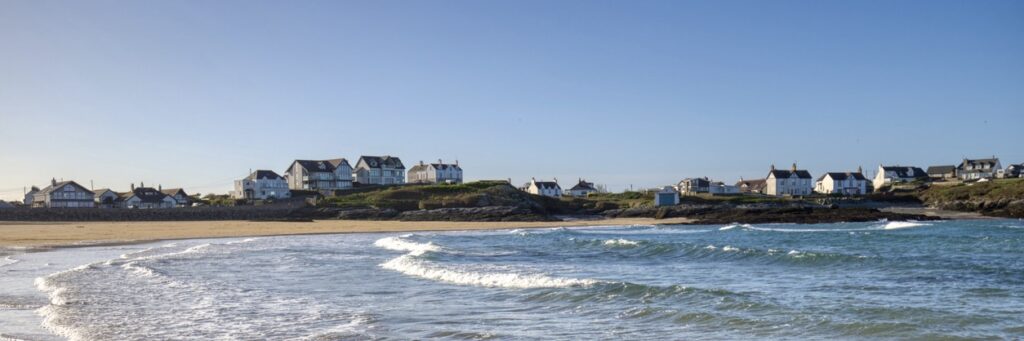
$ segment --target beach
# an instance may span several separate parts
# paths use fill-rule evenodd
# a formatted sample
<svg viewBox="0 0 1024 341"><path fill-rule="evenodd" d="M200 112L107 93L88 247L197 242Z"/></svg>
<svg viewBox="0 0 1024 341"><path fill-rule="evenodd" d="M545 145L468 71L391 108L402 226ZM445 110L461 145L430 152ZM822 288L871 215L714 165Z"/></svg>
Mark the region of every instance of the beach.
<svg viewBox="0 0 1024 341"><path fill-rule="evenodd" d="M613 219L537 222L446 222L436 221L422 222L400 221L336 220L321 220L310 222L203 221L133 222L0 222L0 248L28 249L134 243L163 240L294 235L378 232L454 231L465 230L487 230L529 228L677 224L693 223L693 219L675 218L658 220L647 218L619 218Z"/></svg>

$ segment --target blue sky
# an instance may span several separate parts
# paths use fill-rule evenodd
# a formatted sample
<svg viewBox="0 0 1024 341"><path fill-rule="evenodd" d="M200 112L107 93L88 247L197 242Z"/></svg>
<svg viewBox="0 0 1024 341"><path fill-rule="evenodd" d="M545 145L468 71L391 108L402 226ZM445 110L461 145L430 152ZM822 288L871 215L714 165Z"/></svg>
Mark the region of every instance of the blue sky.
<svg viewBox="0 0 1024 341"><path fill-rule="evenodd" d="M185 188L193 192L224 192L250 169L284 170L294 158L320 159L385 154L400 156L408 166L420 160L459 159L469 179L559 178L564 184L582 176L615 190L671 184L684 177L705 176L727 181L764 176L770 163L788 167L793 161L815 173L877 167L878 163L919 165L953 164L963 157L1001 156L1004 164L1024 162L1020 131L1024 124L1024 1L360 1L2 1L0 13L0 199L17 200L25 186L46 184L52 176L124 191L132 182Z"/></svg>

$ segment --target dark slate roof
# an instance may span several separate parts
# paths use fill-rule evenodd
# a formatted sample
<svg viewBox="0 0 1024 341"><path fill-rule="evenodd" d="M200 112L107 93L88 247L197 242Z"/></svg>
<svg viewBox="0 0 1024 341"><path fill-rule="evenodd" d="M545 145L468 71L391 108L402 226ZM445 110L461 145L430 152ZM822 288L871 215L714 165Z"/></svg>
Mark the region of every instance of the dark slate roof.
<svg viewBox="0 0 1024 341"><path fill-rule="evenodd" d="M930 166L927 170L927 174L932 175L939 175L954 172L958 167L951 165L943 165L941 166Z"/></svg>
<svg viewBox="0 0 1024 341"><path fill-rule="evenodd" d="M127 193L124 197L125 199L129 198L134 195L140 199L144 203L161 203L165 197L169 195L150 187L137 187L131 192Z"/></svg>
<svg viewBox="0 0 1024 341"><path fill-rule="evenodd" d="M92 191L80 185L73 181L61 181L46 187L42 189L37 193L47 195L56 190L62 188L66 185L72 185L84 191L92 193Z"/></svg>
<svg viewBox="0 0 1024 341"><path fill-rule="evenodd" d="M446 170L450 168L457 170L461 170L461 167L457 164L435 163L430 163L428 164L418 164L412 167L409 171L410 173L425 170L431 167L442 170Z"/></svg>
<svg viewBox="0 0 1024 341"><path fill-rule="evenodd" d="M995 167L996 163L999 162L998 158L988 158L984 159L964 159L957 169L964 169L964 165L970 164L977 167L982 167L987 165L991 168Z"/></svg>
<svg viewBox="0 0 1024 341"><path fill-rule="evenodd" d="M182 196L188 197L188 194L181 188L173 188L169 189L162 189L161 192L167 195L171 196L175 196L179 194L184 195Z"/></svg>
<svg viewBox="0 0 1024 341"><path fill-rule="evenodd" d="M587 182L583 180L580 180L579 183L572 187L570 190L585 190L596 191L596 188L595 188L593 183Z"/></svg>
<svg viewBox="0 0 1024 341"><path fill-rule="evenodd" d="M862 173L858 172L828 172L818 178L817 181L821 181L827 176L831 177L831 179L836 180L846 180L850 178L857 180L866 180Z"/></svg>
<svg viewBox="0 0 1024 341"><path fill-rule="evenodd" d="M361 156L360 161L365 163L369 168L380 168L385 165L390 168L399 169L405 169L405 168L400 159L396 157L388 156Z"/></svg>
<svg viewBox="0 0 1024 341"><path fill-rule="evenodd" d="M330 164L336 168L340 167L342 164L347 165L351 168L351 166L348 161L344 158L337 158L339 159L335 159L327 160Z"/></svg>
<svg viewBox="0 0 1024 341"><path fill-rule="evenodd" d="M280 175L273 171L269 170L256 170L245 179L250 180L255 180L262 179L273 180L284 179Z"/></svg>
<svg viewBox="0 0 1024 341"><path fill-rule="evenodd" d="M901 178L918 178L927 177L927 173L920 168L916 167L894 166L883 166L883 171L891 171L896 172L897 176ZM914 176L910 176L911 172L913 172Z"/></svg>
<svg viewBox="0 0 1024 341"><path fill-rule="evenodd" d="M336 168L333 164L328 161L316 160L296 160L292 163L298 163L302 167L308 172L334 172Z"/></svg>
<svg viewBox="0 0 1024 341"><path fill-rule="evenodd" d="M811 179L812 177L808 171L804 170L788 171L790 170L772 170L768 175L773 175L777 178L789 178L795 173L798 178L807 179Z"/></svg>
<svg viewBox="0 0 1024 341"><path fill-rule="evenodd" d="M560 187L556 182L540 181L535 181L536 185L540 188L560 188Z"/></svg>

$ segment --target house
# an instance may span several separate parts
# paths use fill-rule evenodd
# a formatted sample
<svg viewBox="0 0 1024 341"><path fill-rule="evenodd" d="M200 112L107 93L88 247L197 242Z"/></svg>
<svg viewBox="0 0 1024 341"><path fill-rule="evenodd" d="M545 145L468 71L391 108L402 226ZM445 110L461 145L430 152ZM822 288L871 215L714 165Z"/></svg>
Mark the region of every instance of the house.
<svg viewBox="0 0 1024 341"><path fill-rule="evenodd" d="M552 197L560 197L562 193L562 189L557 182L557 178L550 182L546 181L537 181L534 177L529 184L525 185L526 192L537 195Z"/></svg>
<svg viewBox="0 0 1024 341"><path fill-rule="evenodd" d="M282 199L291 197L291 193L288 182L285 178L270 170L257 170L248 176L234 182L234 190L230 194L233 199L254 199L258 200L275 199Z"/></svg>
<svg viewBox="0 0 1024 341"><path fill-rule="evenodd" d="M791 170L779 170L775 169L774 165L771 165L769 174L766 178L765 194L777 196L788 195L807 195L811 194L813 187L811 174L807 171L797 169L797 165L793 163Z"/></svg>
<svg viewBox="0 0 1024 341"><path fill-rule="evenodd" d="M584 180L580 178L577 184L568 190L567 194L573 197L586 197L593 193L599 192L593 183Z"/></svg>
<svg viewBox="0 0 1024 341"><path fill-rule="evenodd" d="M677 190L680 195L695 195L701 193L709 193L709 188L711 183L707 177L702 178L690 178L684 179L679 182L676 187Z"/></svg>
<svg viewBox="0 0 1024 341"><path fill-rule="evenodd" d="M131 183L131 191L126 193L121 193L119 201L120 207L125 208L147 209L164 208L173 208L178 205L177 201L172 197L157 189L144 186L144 182L138 187Z"/></svg>
<svg viewBox="0 0 1024 341"><path fill-rule="evenodd" d="M732 185L727 185L723 182L710 182L708 189L708 193L712 195L720 195L739 194L740 192L739 187Z"/></svg>
<svg viewBox="0 0 1024 341"><path fill-rule="evenodd" d="M925 171L918 167L906 166L887 166L879 165L877 173L873 181L873 186L876 191L886 186L895 183L919 181L930 179Z"/></svg>
<svg viewBox="0 0 1024 341"><path fill-rule="evenodd" d="M1024 177L1024 163L1020 164L1012 164L1006 167L1004 171L1004 178L1015 178Z"/></svg>
<svg viewBox="0 0 1024 341"><path fill-rule="evenodd" d="M999 159L994 157L986 159L968 159L964 158L962 162L957 168L957 173L959 178L964 181L984 179L994 179L997 171L1002 168Z"/></svg>
<svg viewBox="0 0 1024 341"><path fill-rule="evenodd" d="M361 156L356 165L352 173L355 181L363 185L373 184L374 185L382 185L401 184L405 183L405 167L399 158L390 156Z"/></svg>
<svg viewBox="0 0 1024 341"><path fill-rule="evenodd" d="M862 195L867 193L867 185L868 181L862 173L862 169L858 168L857 172L830 172L826 173L817 179L814 190L815 192L825 194Z"/></svg>
<svg viewBox="0 0 1024 341"><path fill-rule="evenodd" d="M30 190L24 195L23 204L27 207L32 207L32 205L34 201L35 195L39 193L40 189L36 186L32 186Z"/></svg>
<svg viewBox="0 0 1024 341"><path fill-rule="evenodd" d="M158 190L167 195L172 197L176 202L176 207L191 207L193 203L193 200L182 188L162 189L162 186L158 186Z"/></svg>
<svg viewBox="0 0 1024 341"><path fill-rule="evenodd" d="M422 161L417 165L413 166L408 172L408 183L451 183L458 184L463 182L463 172L457 160L452 164L445 164L439 159L437 163L431 163L427 164Z"/></svg>
<svg viewBox="0 0 1024 341"><path fill-rule="evenodd" d="M94 207L94 193L73 181L57 181L52 178L50 186L37 191L35 191L36 187L32 187L34 191L29 204L32 207L61 208L77 208Z"/></svg>
<svg viewBox="0 0 1024 341"><path fill-rule="evenodd" d="M671 186L665 186L661 190L656 192L655 195L654 205L657 207L666 206L671 206L678 205L680 201L679 193Z"/></svg>
<svg viewBox="0 0 1024 341"><path fill-rule="evenodd" d="M939 166L929 166L926 172L931 180L936 181L943 181L952 180L957 178L957 166L951 165L943 165Z"/></svg>
<svg viewBox="0 0 1024 341"><path fill-rule="evenodd" d="M764 179L745 180L741 178L735 185L738 189L740 193L757 194L764 194L766 186L766 180Z"/></svg>
<svg viewBox="0 0 1024 341"><path fill-rule="evenodd" d="M14 205L5 201L0 201L0 209L11 209L15 207Z"/></svg>
<svg viewBox="0 0 1024 341"><path fill-rule="evenodd" d="M106 188L101 189L93 190L94 194L94 201L96 207L107 208L113 208L118 206L118 201L119 197L118 193Z"/></svg>
<svg viewBox="0 0 1024 341"><path fill-rule="evenodd" d="M294 160L285 173L284 177L288 185L288 188L292 190L308 190L329 192L352 188L352 168L346 159L340 157L339 159L323 160Z"/></svg>

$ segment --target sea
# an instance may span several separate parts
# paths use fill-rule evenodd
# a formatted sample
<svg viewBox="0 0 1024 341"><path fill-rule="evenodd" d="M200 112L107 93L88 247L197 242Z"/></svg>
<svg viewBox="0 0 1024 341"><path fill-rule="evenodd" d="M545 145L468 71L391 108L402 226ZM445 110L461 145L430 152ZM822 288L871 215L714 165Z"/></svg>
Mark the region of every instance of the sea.
<svg viewBox="0 0 1024 341"><path fill-rule="evenodd" d="M848 340L869 339L934 340L1015 339L1024 338L1024 221L995 219L922 222L877 222L798 225L794 224L641 226L618 226L477 231L349 234L167 241L147 244L66 248L43 252L10 252L0 257L0 339L27 340L371 340L446 339L455 340Z"/></svg>

